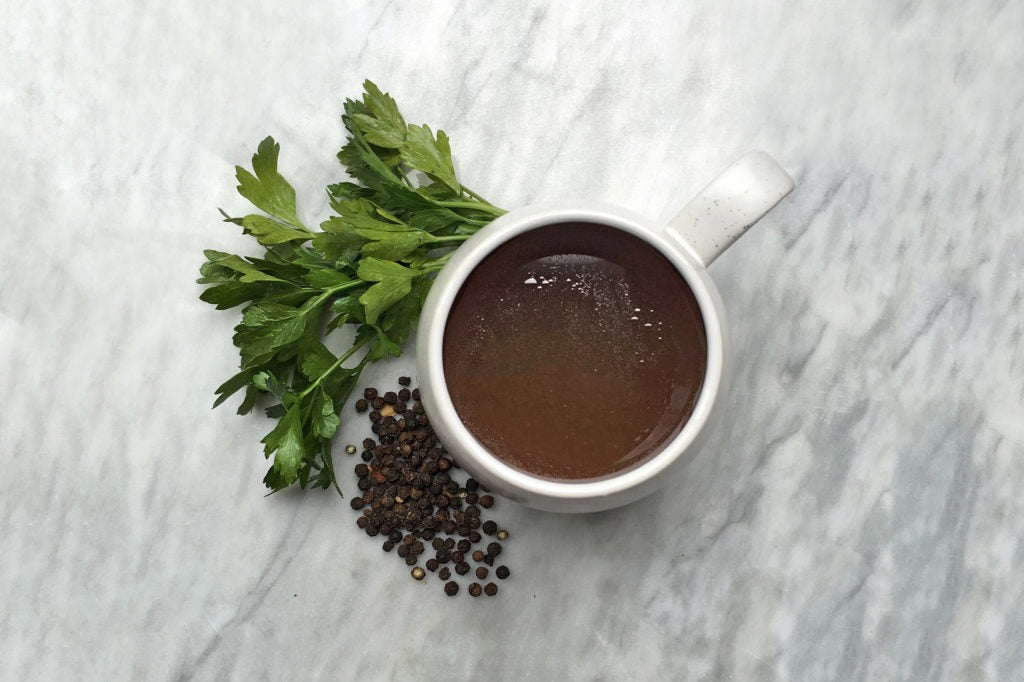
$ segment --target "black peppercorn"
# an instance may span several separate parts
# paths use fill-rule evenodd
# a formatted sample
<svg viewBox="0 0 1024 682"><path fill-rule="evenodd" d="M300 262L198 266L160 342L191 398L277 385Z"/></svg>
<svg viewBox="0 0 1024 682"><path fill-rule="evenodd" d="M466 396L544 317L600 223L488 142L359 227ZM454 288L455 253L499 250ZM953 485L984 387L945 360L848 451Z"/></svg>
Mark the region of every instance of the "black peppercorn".
<svg viewBox="0 0 1024 682"><path fill-rule="evenodd" d="M496 541L470 553L474 544L483 541L481 531L504 541L509 535L493 521L482 522L480 510L490 508L495 500L476 479L468 478L462 485L454 476L461 468L446 452L431 428L420 399L420 389L410 389L411 377L401 377L398 391L381 392L372 387L366 389L356 408L363 412L369 411L368 417L377 439L367 438L362 441L362 463L353 467L360 493L349 502L354 509L363 509L356 523L369 536L384 535L383 551L396 551L412 569L410 573L414 579L423 580L427 571L436 572L447 594L454 596L459 590L458 582L450 581L454 573L460 576L470 574L470 558L478 564L473 574L482 583L473 583L469 589L474 596L497 593L496 585L480 586L492 571L500 580L508 576L508 568L488 569L502 550ZM417 565L426 543L434 552L425 560L425 569Z"/></svg>
<svg viewBox="0 0 1024 682"><path fill-rule="evenodd" d="M491 582L484 586L484 591L487 596L494 596L498 592L498 588L495 583Z"/></svg>
<svg viewBox="0 0 1024 682"><path fill-rule="evenodd" d="M469 585L468 590L469 594L473 597L479 597L482 591L479 584L474 582Z"/></svg>

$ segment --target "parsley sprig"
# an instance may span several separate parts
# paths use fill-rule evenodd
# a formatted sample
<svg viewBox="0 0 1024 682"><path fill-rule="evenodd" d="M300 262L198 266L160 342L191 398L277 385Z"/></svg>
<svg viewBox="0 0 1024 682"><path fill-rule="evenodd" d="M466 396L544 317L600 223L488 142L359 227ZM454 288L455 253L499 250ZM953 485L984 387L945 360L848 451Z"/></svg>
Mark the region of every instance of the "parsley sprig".
<svg viewBox="0 0 1024 682"><path fill-rule="evenodd" d="M264 395L274 400L265 413L277 423L263 439L265 457L274 459L263 481L273 492L294 485L338 489L330 447L340 422L340 414L367 363L399 356L417 321L431 281L458 244L504 212L461 184L455 173L448 136L425 125L407 125L393 98L366 80L362 100L346 100L342 120L349 137L338 155L350 179L327 187L332 214L315 231L302 223L297 215L295 190L278 171L279 144L269 136L260 143L249 170L237 166L238 192L262 212L239 217L223 216L265 248L262 257L246 257L207 249L199 283L208 285L199 298L223 310L242 306L242 317L233 337L241 358L240 371L217 388L214 408L239 391L245 392L237 413L249 414ZM323 342L327 335L345 328L356 330L351 348L336 356Z"/></svg>

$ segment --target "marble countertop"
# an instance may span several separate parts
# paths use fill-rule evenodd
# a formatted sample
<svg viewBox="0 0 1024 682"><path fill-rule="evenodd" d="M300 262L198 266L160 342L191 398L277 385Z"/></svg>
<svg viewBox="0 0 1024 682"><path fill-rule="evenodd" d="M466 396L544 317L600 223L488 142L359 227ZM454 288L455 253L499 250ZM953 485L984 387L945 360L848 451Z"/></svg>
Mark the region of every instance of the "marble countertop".
<svg viewBox="0 0 1024 682"><path fill-rule="evenodd" d="M545 2L327 3L113 3L5 5L0 56L0 272L1 445L0 680L117 679L363 679L1008 680L1024 678L1024 192L1024 2L952 2L698 3ZM505 554L513 575L489 602L445 598L437 585L421 585L355 527L353 510L333 493L264 495L260 440L269 422L210 408L214 388L237 367L230 336L236 318L198 302L201 249L244 250L247 242L215 212L244 210L232 174L267 133L282 142L282 169L298 188L301 214L315 224L327 205L320 187L339 178L340 104L367 76L395 95L408 118L446 129L467 184L503 207L574 197L612 202L666 220L717 171L749 148L768 149L795 175L799 189L712 265L733 329L736 371L724 421L676 487L614 512L557 516L505 504L495 511L514 534ZM366 373L367 385L416 371L409 356ZM338 441L362 439L362 426L350 421Z"/></svg>

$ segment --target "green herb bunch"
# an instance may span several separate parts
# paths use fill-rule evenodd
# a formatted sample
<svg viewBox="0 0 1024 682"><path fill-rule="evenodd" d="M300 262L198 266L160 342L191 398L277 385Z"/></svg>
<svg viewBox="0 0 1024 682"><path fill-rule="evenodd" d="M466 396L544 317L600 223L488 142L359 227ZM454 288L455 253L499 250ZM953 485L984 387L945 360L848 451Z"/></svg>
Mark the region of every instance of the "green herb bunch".
<svg viewBox="0 0 1024 682"><path fill-rule="evenodd" d="M209 286L199 298L223 310L242 306L242 319L233 337L241 358L240 371L217 388L214 408L242 389L245 394L237 413L249 414L263 395L273 398L265 413L277 423L263 439L265 457L274 459L263 481L273 492L291 485L338 488L330 447L340 422L340 414L367 363L399 356L417 321L431 281L459 243L504 212L461 184L456 176L447 135L423 125L407 125L394 100L368 80L361 101L346 100L342 120L349 137L337 156L351 179L327 187L333 214L320 224L320 230L309 229L297 216L295 190L277 170L279 146L270 136L262 141L252 159L252 171L236 166L239 193L262 212L238 218L222 214L265 248L262 257L245 257L207 249L198 282ZM323 344L325 336L344 328L355 328L352 346L337 356Z"/></svg>

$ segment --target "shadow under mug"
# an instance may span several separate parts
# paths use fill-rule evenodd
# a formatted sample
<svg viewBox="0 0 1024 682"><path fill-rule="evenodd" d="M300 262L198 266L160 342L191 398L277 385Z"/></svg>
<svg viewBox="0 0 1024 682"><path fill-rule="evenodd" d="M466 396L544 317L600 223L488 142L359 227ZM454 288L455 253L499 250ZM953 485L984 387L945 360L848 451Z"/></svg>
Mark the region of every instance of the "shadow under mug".
<svg viewBox="0 0 1024 682"><path fill-rule="evenodd" d="M591 512L614 508L642 498L669 483L705 443L720 412L730 374L731 362L722 301L706 267L795 187L792 178L765 152L755 151L742 156L709 184L665 226L616 206L601 203L539 204L511 211L488 224L459 247L433 283L420 318L416 349L422 403L436 433L461 466L488 488L529 507L558 512ZM543 478L516 468L489 451L462 421L449 394L444 370L443 347L448 315L465 281L477 266L500 245L533 229L565 223L594 223L622 230L656 248L686 281L698 303L707 339L707 358L704 380L692 412L679 431L639 465L596 480L577 481Z"/></svg>

